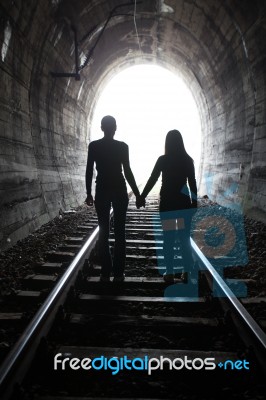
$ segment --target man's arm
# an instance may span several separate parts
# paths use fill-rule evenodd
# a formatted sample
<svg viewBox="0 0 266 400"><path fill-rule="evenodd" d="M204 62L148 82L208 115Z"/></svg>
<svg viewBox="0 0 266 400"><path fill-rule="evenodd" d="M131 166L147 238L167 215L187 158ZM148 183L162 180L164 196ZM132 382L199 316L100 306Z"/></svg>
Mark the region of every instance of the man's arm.
<svg viewBox="0 0 266 400"><path fill-rule="evenodd" d="M130 166L129 157L129 150L127 145L125 145L125 151L123 159L123 168L125 176L125 177L131 188L136 197L139 197L140 193L135 181L135 179Z"/></svg>
<svg viewBox="0 0 266 400"><path fill-rule="evenodd" d="M86 170L86 185L87 197L85 203L86 201L87 205L93 205L93 199L91 194L91 190L93 173L94 160L93 149L92 143L90 143L88 149L87 165Z"/></svg>

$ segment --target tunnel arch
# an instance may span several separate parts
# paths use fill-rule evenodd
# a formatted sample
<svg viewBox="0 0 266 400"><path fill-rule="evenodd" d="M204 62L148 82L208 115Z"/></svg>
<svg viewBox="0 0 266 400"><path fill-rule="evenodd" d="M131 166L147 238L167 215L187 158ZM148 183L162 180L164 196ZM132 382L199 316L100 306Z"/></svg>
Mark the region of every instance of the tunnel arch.
<svg viewBox="0 0 266 400"><path fill-rule="evenodd" d="M86 138L94 105L104 83L123 68L143 61L158 64L182 75L195 97L201 116L204 152L201 164L200 190L212 199L224 204L240 203L247 215L265 221L266 170L265 163L265 120L266 66L265 17L266 3L259 1L214 0L210 1L196 0L146 0L137 5L136 20L142 53L140 57L133 18L134 2L129 0L95 1L76 0L74 5L70 0L46 0L34 3L0 1L1 23L0 45L5 56L1 58L1 144L3 148L1 182L2 193L0 206L4 216L1 220L1 248L5 247L9 237L13 243L57 215L59 210L80 204L84 199L84 176L86 160ZM79 72L81 79L51 77L51 72L75 72L74 43L72 26L76 27L79 46L79 63L81 67L113 8L122 4L118 14L112 18L95 49L87 66ZM4 33L9 23L10 38ZM228 192L232 185L238 189Z"/></svg>
<svg viewBox="0 0 266 400"><path fill-rule="evenodd" d="M111 114L116 118L118 126L116 140L125 140L129 146L131 165L136 181L140 184L144 184L148 177L158 156L163 153L166 132L172 129L178 129L182 134L185 146L194 161L196 175L198 179L199 162L201 151L201 126L198 108L191 92L183 80L169 69L155 63L135 64L134 66L126 67L114 74L103 83L95 105L90 107L91 113L90 117L89 136L90 140L99 139L102 135L100 124L101 118L106 114Z"/></svg>

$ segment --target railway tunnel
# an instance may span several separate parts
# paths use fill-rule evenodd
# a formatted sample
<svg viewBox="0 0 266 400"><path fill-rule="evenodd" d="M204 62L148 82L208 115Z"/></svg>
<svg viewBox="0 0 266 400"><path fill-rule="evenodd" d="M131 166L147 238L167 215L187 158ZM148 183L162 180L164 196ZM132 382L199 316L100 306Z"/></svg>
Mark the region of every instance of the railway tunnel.
<svg viewBox="0 0 266 400"><path fill-rule="evenodd" d="M142 63L162 66L181 76L191 90L199 110L202 133L202 151L198 184L200 193L224 205L240 204L245 214L255 219L265 222L266 170L265 161L266 143L266 110L265 106L266 88L266 2L258 0L146 0L140 1L118 0L44 0L40 1L0 0L0 36L1 58L0 90L1 190L1 249L5 249L55 217L59 211L83 203L85 195L84 177L91 123L97 101L107 82L125 68Z"/></svg>

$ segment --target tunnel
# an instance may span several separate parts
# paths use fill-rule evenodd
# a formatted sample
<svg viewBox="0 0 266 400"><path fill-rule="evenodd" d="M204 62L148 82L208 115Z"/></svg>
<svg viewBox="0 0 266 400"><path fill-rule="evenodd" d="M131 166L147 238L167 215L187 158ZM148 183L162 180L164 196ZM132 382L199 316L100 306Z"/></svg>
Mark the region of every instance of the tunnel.
<svg viewBox="0 0 266 400"><path fill-rule="evenodd" d="M139 1L121 0L41 0L0 0L1 29L0 34L1 60L0 90L1 190L1 250L9 247L55 217L59 212L82 204L86 196L84 179L90 130L95 107L105 85L118 73L128 67L140 64L152 64L164 67L180 76L191 90L199 111L202 131L202 150L198 183L199 193L220 204L231 206L239 204L245 215L266 223L266 167L265 162L266 140L266 110L265 106L266 88L266 2L258 0L146 0Z"/></svg>

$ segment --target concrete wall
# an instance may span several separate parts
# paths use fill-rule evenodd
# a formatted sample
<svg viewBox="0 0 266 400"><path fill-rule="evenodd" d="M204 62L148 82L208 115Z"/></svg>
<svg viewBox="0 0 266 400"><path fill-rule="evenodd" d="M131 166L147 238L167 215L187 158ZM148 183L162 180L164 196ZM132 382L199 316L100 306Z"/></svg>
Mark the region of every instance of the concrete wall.
<svg viewBox="0 0 266 400"><path fill-rule="evenodd" d="M0 136L1 168L0 183L1 197L0 201L1 219L1 249L15 242L57 215L59 211L80 204L85 199L84 178L87 147L86 141L87 129L87 116L82 104L80 90L82 83L71 79L60 82L50 76L50 69L57 68L61 70L72 70L71 49L73 45L73 35L66 22L57 19L54 8L47 2L12 2L7 1L0 7L2 11L0 45L2 50L0 65L1 70L0 81ZM63 34L65 38L60 47L55 48L55 44ZM58 56L58 62L54 65L53 60Z"/></svg>
<svg viewBox="0 0 266 400"><path fill-rule="evenodd" d="M265 43L263 39L265 32L265 6L261 9L262 3L254 2L251 8L249 2L242 2L240 6L233 2L227 2L231 7L220 8L216 21L220 26L227 40L220 43L212 62L217 78L214 86L209 89L211 93L207 94L212 124L212 128L205 139L204 152L202 161L203 175L209 180L208 191L211 198L223 204L238 203L242 205L245 212L252 217L266 221L265 160L266 156L265 103L265 62ZM229 18L227 24L224 13L228 14Z"/></svg>
<svg viewBox="0 0 266 400"><path fill-rule="evenodd" d="M119 9L120 14L112 18L90 59L87 67L81 70L81 80L77 81L73 78L52 78L49 72L74 72L75 68L73 32L70 25L76 25L78 32L80 66L84 63L85 57L93 46L112 8L122 2L118 0L108 1L63 0L21 1L0 0L0 46L1 50L0 73L0 187L1 193L0 206L1 218L0 249L9 246L58 214L59 210L80 204L85 198L84 177L89 130L94 107L102 87L111 77L124 68L139 62L150 62L165 66L183 76L193 93L200 111L202 126L203 147L200 182L200 192L223 204L240 203L248 215L266 222L266 203L265 131L266 113L265 103L266 81L265 2L259 1L186 0L146 1L139 5L136 17L142 52L140 57L132 15L133 4Z"/></svg>

